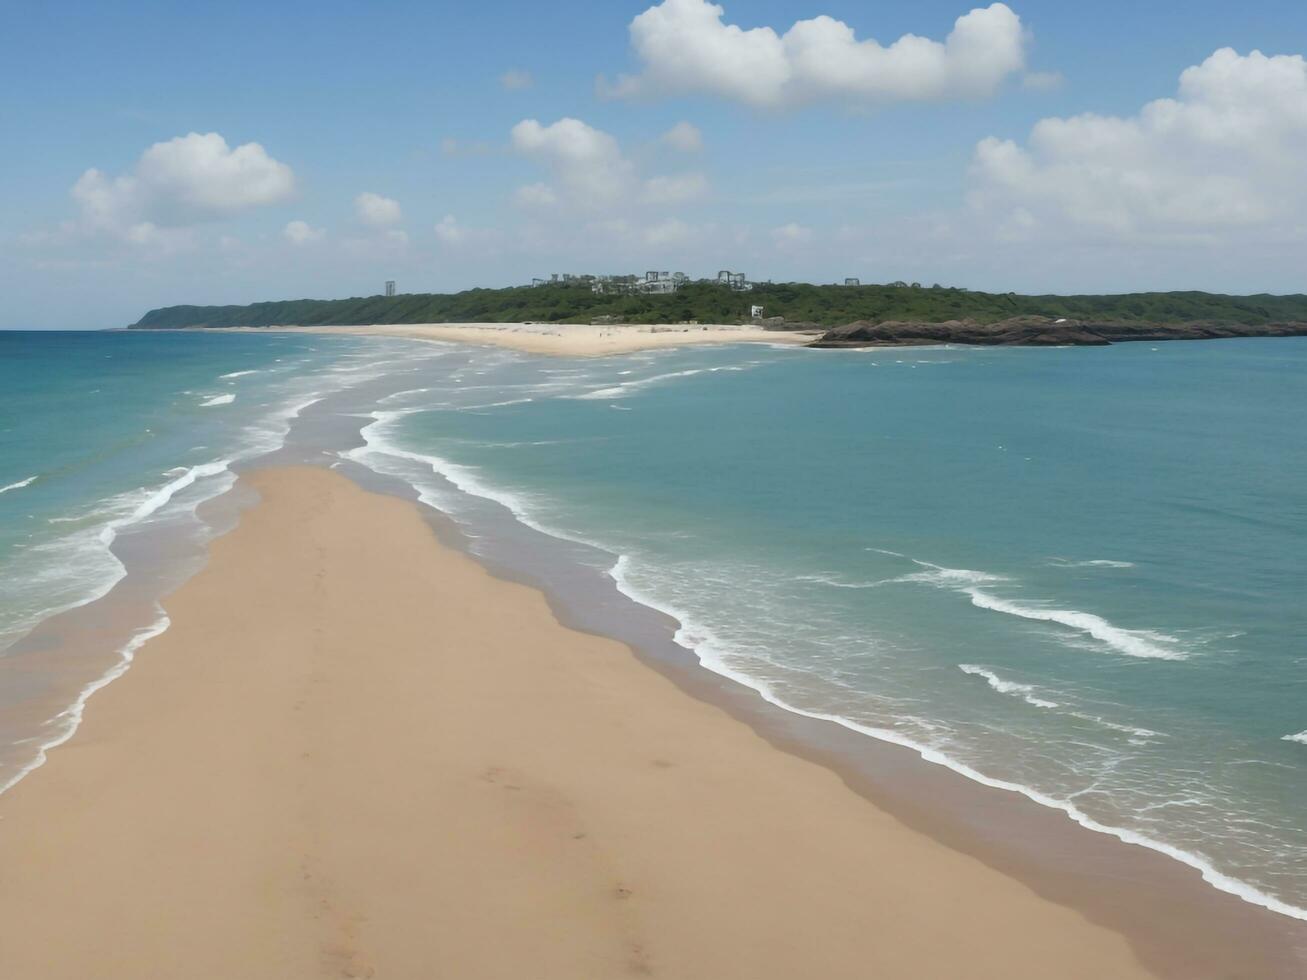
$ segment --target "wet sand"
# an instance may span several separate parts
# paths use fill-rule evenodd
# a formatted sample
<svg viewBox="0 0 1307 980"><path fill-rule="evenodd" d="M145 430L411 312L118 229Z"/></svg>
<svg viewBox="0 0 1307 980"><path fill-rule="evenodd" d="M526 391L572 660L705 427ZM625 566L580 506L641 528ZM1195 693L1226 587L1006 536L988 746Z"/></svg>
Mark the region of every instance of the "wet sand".
<svg viewBox="0 0 1307 980"><path fill-rule="evenodd" d="M689 696L617 642L561 627L539 591L493 577L470 558L439 543L415 505L369 493L328 470L288 466L242 477L263 499L214 545L208 565L165 602L173 627L141 649L130 673L94 696L79 732L0 802L0 975L32 978L583 977L1148 977L1125 939L1013 878L906 825L851 790L832 770L777 748L722 709Z"/></svg>

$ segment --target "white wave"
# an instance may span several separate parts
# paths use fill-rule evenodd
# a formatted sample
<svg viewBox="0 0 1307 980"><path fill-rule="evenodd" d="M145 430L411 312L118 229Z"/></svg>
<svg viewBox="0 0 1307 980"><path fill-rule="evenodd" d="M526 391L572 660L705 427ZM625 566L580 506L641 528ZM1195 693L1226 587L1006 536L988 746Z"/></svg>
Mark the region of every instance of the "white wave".
<svg viewBox="0 0 1307 980"><path fill-rule="evenodd" d="M99 538L105 546L110 546L122 529L142 522L164 507L178 492L190 486L203 477L214 476L227 471L232 461L225 459L190 467L182 474L156 490L147 491L148 495L128 515L111 520L104 525L99 532Z"/></svg>
<svg viewBox="0 0 1307 980"><path fill-rule="evenodd" d="M857 590L873 588L899 581L899 579L888 579L863 582L851 582L842 580L825 575L817 574L795 576L794 580L821 584L836 588L852 590Z"/></svg>
<svg viewBox="0 0 1307 980"><path fill-rule="evenodd" d="M976 570L947 568L912 558L914 563L926 570L900 577L898 582L918 582L944 588L952 588L967 595L975 607L1034 621L1053 623L1088 635L1120 654L1145 659L1185 660L1188 654L1172 645L1180 642L1177 637L1149 630L1133 630L1120 627L1097 615L1081 611L1026 605L996 596L978 586L1005 581L1004 577Z"/></svg>
<svg viewBox="0 0 1307 980"><path fill-rule="evenodd" d="M29 478L0 488L0 494L27 487L37 480L40 474L29 477Z"/></svg>
<svg viewBox="0 0 1307 980"><path fill-rule="evenodd" d="M80 693L75 702L48 723L52 730L47 737L40 738L37 756L8 780L0 784L0 795L9 790L29 774L44 765L47 760L49 751L65 743L75 734L83 719L86 704L92 695L125 673L130 667L137 652L150 640L165 632L170 625L169 617L159 608L159 617L153 624L136 632L128 642L118 651L118 661L99 678L86 686Z"/></svg>
<svg viewBox="0 0 1307 980"><path fill-rule="evenodd" d="M1163 734L1146 728L1122 724L1110 721L1099 716L1075 712L1071 712L1072 716L1098 725L1107 729L1132 736L1132 739L1148 739L1164 737Z"/></svg>
<svg viewBox="0 0 1307 980"><path fill-rule="evenodd" d="M981 677L987 682L990 688L1002 694L1015 696L1034 706L1049 709L1058 708L1060 704L1035 696L1035 686L1004 680L993 672L982 667L968 664L962 664L958 667L963 673Z"/></svg>
<svg viewBox="0 0 1307 980"><path fill-rule="evenodd" d="M1154 850L1197 870L1207 884L1252 904L1295 919L1307 921L1307 910L1287 903L1219 870L1203 855L1187 851L1133 830L1104 824L1088 816L1070 800L1059 799L1022 784L989 776L936 748L892 730L869 726L838 715L800 708L777 695L770 684L736 669L727 663L723 649L709 630L695 624L683 611L642 594L631 585L628 574L629 561L623 554L609 572L619 591L634 601L660 611L677 620L680 625L675 635L676 642L693 654L703 667L753 690L769 703L797 715L828 722L873 738L908 748L926 762L942 766L983 785L1015 793L1041 805L1061 811L1085 829L1112 836L1123 842Z"/></svg>
<svg viewBox="0 0 1307 980"><path fill-rule="evenodd" d="M235 401L236 396L233 392L214 396L200 403L200 407L212 407L230 404Z"/></svg>
<svg viewBox="0 0 1307 980"><path fill-rule="evenodd" d="M367 466L369 455L380 454L419 463L429 468L464 493L491 500L505 507L519 520L544 533L553 533L532 522L522 499L514 494L487 485L477 477L476 470L434 455L414 452L404 449L388 438L388 430L397 418L410 414L417 410L403 411L381 411L372 413L373 422L363 427L360 432L365 441L364 445L345 452L341 455ZM435 499L428 499L423 487L415 486L423 500L431 506L436 506Z"/></svg>
<svg viewBox="0 0 1307 980"><path fill-rule="evenodd" d="M106 519L55 538L33 549L29 556L43 559L30 569L22 587L28 598L26 611L0 628L0 648L45 619L94 602L108 594L127 573L124 565L113 552L112 545L123 530L146 520L169 503L175 495L200 479L228 472L230 460L220 460L189 468L181 475L156 488L146 488L110 498L97 505L96 512L67 518L73 522L101 517ZM219 493L231 484L214 488Z"/></svg>
<svg viewBox="0 0 1307 980"><path fill-rule="evenodd" d="M977 570L948 568L914 560L914 562L927 570L898 577L890 581L898 583L920 583L942 588L948 588L965 591L972 586L1008 581L1007 577Z"/></svg>
<svg viewBox="0 0 1307 980"><path fill-rule="evenodd" d="M1147 659L1180 660L1188 659L1185 652L1168 645L1179 642L1176 637L1148 630L1131 630L1116 626L1100 616L1082 611L1026 606L994 596L977 588L963 589L977 607L1035 621L1055 623L1087 634L1105 644L1117 652L1128 656Z"/></svg>
<svg viewBox="0 0 1307 980"><path fill-rule="evenodd" d="M697 375L704 373L712 373L728 371L742 371L747 369L743 366L732 365L707 368L698 368L656 375L603 388L570 397L579 400L608 400L622 398L634 392L666 380Z"/></svg>
<svg viewBox="0 0 1307 980"><path fill-rule="evenodd" d="M455 408L456 411L475 411L499 407L504 407L508 406L533 402L534 398L527 397L469 406L460 406Z"/></svg>
<svg viewBox="0 0 1307 980"><path fill-rule="evenodd" d="M1284 735L1281 740L1307 745L1307 730L1294 734Z"/></svg>
<svg viewBox="0 0 1307 980"><path fill-rule="evenodd" d="M1123 569L1136 567L1134 562L1103 559L1077 561L1063 558L1052 558L1049 563L1058 567L1072 568L1087 567L1098 567L1118 569Z"/></svg>
<svg viewBox="0 0 1307 980"><path fill-rule="evenodd" d="M221 375L219 379L234 379L258 373L258 370L243 370Z"/></svg>

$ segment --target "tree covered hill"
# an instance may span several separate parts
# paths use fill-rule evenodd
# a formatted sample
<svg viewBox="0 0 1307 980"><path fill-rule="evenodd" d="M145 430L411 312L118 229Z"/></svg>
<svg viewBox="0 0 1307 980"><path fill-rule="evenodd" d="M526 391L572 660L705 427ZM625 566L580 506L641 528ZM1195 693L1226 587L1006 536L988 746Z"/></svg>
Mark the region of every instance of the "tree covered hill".
<svg viewBox="0 0 1307 980"><path fill-rule="evenodd" d="M599 317L614 317L630 323L666 323L671 322L734 323L748 320L751 305L763 305L765 317L784 317L786 321L831 327L858 321L916 321L934 323L965 318L988 324L1020 315L1151 324L1203 321L1250 325L1281 322L1307 322L1307 294L1234 296L1196 292L1138 293L1110 295L1041 296L978 292L954 288L893 285L844 286L797 283L758 283L751 292L736 292L716 283L694 283L668 295L617 295L593 293L588 286L567 284L470 290L451 294L409 294L330 300L288 300L237 306L173 306L150 311L132 327L161 329L195 327L348 325L453 322L588 322Z"/></svg>

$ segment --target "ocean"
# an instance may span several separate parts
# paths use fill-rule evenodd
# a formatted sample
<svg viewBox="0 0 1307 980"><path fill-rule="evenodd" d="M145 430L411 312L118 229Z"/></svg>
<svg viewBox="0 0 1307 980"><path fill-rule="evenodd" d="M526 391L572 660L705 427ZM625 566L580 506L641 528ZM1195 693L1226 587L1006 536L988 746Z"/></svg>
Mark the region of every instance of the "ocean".
<svg viewBox="0 0 1307 980"><path fill-rule="evenodd" d="M152 524L201 544L221 529L201 516L234 483L233 471L299 439L322 459L395 478L467 529L475 553L511 521L557 538L565 554L636 601L675 617L678 641L709 669L755 689L774 704L915 749L929 760L1063 811L1082 825L1157 849L1199 869L1213 885L1283 913L1307 919L1307 339L1124 345L1098 349L904 349L825 351L776 346L688 348L595 359L544 358L501 350L314 335L0 334L0 787L29 771L80 715L28 711L51 648L31 641L33 626L131 581L120 538ZM82 700L166 620L137 621L110 658L69 686L63 657L57 686Z"/></svg>

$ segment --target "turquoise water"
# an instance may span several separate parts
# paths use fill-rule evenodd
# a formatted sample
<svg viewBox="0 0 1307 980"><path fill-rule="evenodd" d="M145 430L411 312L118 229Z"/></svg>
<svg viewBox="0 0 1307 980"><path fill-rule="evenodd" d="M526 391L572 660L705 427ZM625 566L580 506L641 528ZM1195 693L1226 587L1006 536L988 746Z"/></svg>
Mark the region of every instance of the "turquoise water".
<svg viewBox="0 0 1307 980"><path fill-rule="evenodd" d="M603 547L622 590L679 618L680 640L713 669L745 681L778 703L910 745L976 778L1019 789L1091 826L1161 848L1199 867L1219 886L1293 914L1307 903L1307 542L1307 341L1287 340L1061 350L814 351L776 348L700 349L578 362L489 353L379 407L362 460L423 462L468 492L493 497L537 527ZM432 483L431 499L456 512L459 504Z"/></svg>
<svg viewBox="0 0 1307 980"><path fill-rule="evenodd" d="M500 503L527 524L599 547L585 553L630 596L677 616L680 641L711 669L743 681L779 704L919 749L927 758L1062 809L1082 824L1160 849L1200 868L1215 885L1301 918L1307 894L1307 341L1295 339L1058 350L815 351L759 346L667 351L601 359L547 359L500 351L304 335L0 334L0 715L21 696L5 650L45 615L98 596L124 575L112 542L135 527L165 520L202 535L193 511L233 483L231 468L275 448L326 406L353 437L336 448L346 457L412 483L425 499L463 520Z"/></svg>
<svg viewBox="0 0 1307 980"><path fill-rule="evenodd" d="M160 516L172 501L189 509L231 485L230 464L277 447L294 412L322 388L343 352L304 338L151 334L0 332L0 591L0 650L42 617L106 591L122 574L109 546L123 528Z"/></svg>

